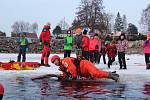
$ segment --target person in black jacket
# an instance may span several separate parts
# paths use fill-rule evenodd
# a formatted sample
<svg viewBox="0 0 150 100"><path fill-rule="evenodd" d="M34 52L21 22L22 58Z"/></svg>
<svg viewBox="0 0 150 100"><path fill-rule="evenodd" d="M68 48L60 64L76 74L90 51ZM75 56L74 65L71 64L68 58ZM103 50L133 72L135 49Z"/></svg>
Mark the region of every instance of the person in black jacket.
<svg viewBox="0 0 150 100"><path fill-rule="evenodd" d="M82 30L83 29L79 28L77 29L76 30L76 35L74 39L76 50L76 55L79 56L79 55L82 56Z"/></svg>

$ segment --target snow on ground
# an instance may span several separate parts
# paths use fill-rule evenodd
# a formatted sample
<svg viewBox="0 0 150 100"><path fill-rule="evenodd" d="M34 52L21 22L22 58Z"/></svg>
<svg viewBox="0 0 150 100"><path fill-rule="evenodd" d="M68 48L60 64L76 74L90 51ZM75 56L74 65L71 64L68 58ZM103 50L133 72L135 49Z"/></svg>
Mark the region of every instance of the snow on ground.
<svg viewBox="0 0 150 100"><path fill-rule="evenodd" d="M120 74L121 78L122 81L129 80L144 81L150 80L150 70L146 70L145 64L144 55L141 55L136 54L132 55L128 55L126 56L127 66L127 70L119 70L118 58L116 56L116 60L113 64L109 70L107 66L108 65L104 65L102 60L101 58L101 63L98 65L96 65L97 67L107 71L115 71L115 70ZM17 71L7 70L1 70L0 73L0 77L31 77L43 75L48 74L59 74L62 72L58 71L58 67L57 67L51 63L48 63L52 66L50 67L45 67L43 66L39 68L36 70L21 70ZM10 60L15 60L15 62L17 58L17 54L5 54L1 53L0 56L0 61L3 62L8 62ZM41 55L39 54L27 54L26 58L28 62L29 61L40 62L40 59ZM61 57L63 57L63 54L57 54ZM74 54L70 55L73 57L76 55ZM54 54L51 54L50 57L51 58Z"/></svg>

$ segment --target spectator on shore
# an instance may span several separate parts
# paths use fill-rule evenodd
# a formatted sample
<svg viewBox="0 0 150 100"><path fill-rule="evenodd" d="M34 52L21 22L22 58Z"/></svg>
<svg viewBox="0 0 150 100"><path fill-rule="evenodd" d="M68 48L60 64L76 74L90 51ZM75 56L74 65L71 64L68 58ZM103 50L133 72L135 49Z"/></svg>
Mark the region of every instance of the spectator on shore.
<svg viewBox="0 0 150 100"><path fill-rule="evenodd" d="M95 60L93 61L97 64L99 64L100 60L99 61L100 57L100 54L101 42L99 38L97 32L94 36L95 44L94 57Z"/></svg>
<svg viewBox="0 0 150 100"><path fill-rule="evenodd" d="M76 51L77 58L79 56L82 56L82 29L81 28L77 28L76 31L76 35L74 39Z"/></svg>
<svg viewBox="0 0 150 100"><path fill-rule="evenodd" d="M126 38L125 33L122 33L119 37L119 39L117 45L118 56L118 60L120 65L120 69L127 69L125 55L125 53L128 47L128 42Z"/></svg>
<svg viewBox="0 0 150 100"><path fill-rule="evenodd" d="M67 33L67 35L64 40L64 58L69 57L70 57L73 44L73 39L72 35L71 30L68 30Z"/></svg>
<svg viewBox="0 0 150 100"><path fill-rule="evenodd" d="M99 63L102 56L103 58L103 63L106 64L106 57L105 59L106 53L105 48L106 48L104 39L101 39L101 48L100 52Z"/></svg>
<svg viewBox="0 0 150 100"><path fill-rule="evenodd" d="M22 57L22 62L25 62L26 60L26 52L28 48L28 41L26 37L26 34L24 33L22 34L21 35L21 36L18 41L19 47L19 51L17 59L17 62L20 62L21 58L21 54L23 58Z"/></svg>
<svg viewBox="0 0 150 100"><path fill-rule="evenodd" d="M150 33L148 34L147 35L147 40L145 41L143 47L144 45L144 51L145 57L146 69L150 69Z"/></svg>
<svg viewBox="0 0 150 100"><path fill-rule="evenodd" d="M116 54L117 56L117 51L115 39L114 41L113 39L109 45L107 45L106 50L108 57L108 68L110 68L110 67L115 60Z"/></svg>
<svg viewBox="0 0 150 100"><path fill-rule="evenodd" d="M83 36L82 41L82 57L83 57L87 60L89 60L89 43L90 41L88 36L87 35L87 30L84 30L83 33L82 38Z"/></svg>

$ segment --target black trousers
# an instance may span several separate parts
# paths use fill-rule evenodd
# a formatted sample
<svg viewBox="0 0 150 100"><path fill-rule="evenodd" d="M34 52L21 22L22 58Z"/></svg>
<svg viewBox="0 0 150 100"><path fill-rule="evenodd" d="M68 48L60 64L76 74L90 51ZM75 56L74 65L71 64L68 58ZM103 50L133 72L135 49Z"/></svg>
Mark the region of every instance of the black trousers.
<svg viewBox="0 0 150 100"><path fill-rule="evenodd" d="M83 57L87 60L89 60L89 51L82 51L82 57Z"/></svg>
<svg viewBox="0 0 150 100"><path fill-rule="evenodd" d="M111 64L112 66L112 64L115 60L115 58L108 57L108 67L109 69Z"/></svg>
<svg viewBox="0 0 150 100"><path fill-rule="evenodd" d="M99 59L99 63L102 56L103 56L103 63L106 64L106 57L105 59L106 53L102 54L104 55L100 55Z"/></svg>
<svg viewBox="0 0 150 100"><path fill-rule="evenodd" d="M24 51L20 49L19 52L17 60L19 63L21 60L21 54L22 56L22 62L25 62L26 60L26 52L24 52Z"/></svg>
<svg viewBox="0 0 150 100"><path fill-rule="evenodd" d="M70 57L71 53L71 50L64 50L64 58L69 57Z"/></svg>
<svg viewBox="0 0 150 100"><path fill-rule="evenodd" d="M145 54L145 63L148 64L150 63L150 54L146 53Z"/></svg>
<svg viewBox="0 0 150 100"><path fill-rule="evenodd" d="M118 60L120 65L120 69L127 69L126 65L125 54L124 52L118 52Z"/></svg>
<svg viewBox="0 0 150 100"><path fill-rule="evenodd" d="M0 95L0 100L4 99L3 98L3 95Z"/></svg>
<svg viewBox="0 0 150 100"><path fill-rule="evenodd" d="M100 53L97 51L95 51L94 54L94 62L97 64L101 63L100 62Z"/></svg>
<svg viewBox="0 0 150 100"><path fill-rule="evenodd" d="M94 51L90 51L89 54L91 63L92 62L93 63L95 59L94 56Z"/></svg>

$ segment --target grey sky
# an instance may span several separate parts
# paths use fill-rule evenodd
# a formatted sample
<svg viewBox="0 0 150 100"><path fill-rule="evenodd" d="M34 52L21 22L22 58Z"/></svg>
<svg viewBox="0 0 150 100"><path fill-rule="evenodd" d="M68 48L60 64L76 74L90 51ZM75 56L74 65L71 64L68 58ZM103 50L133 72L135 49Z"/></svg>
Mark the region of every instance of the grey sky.
<svg viewBox="0 0 150 100"><path fill-rule="evenodd" d="M1 30L7 33L7 36L10 36L11 29L11 25L16 21L18 21L22 20L26 22L31 22L29 23L37 22L39 26L39 32L40 32L43 25L44 24L48 21L51 22L52 26L53 29L59 22L61 20L65 17L66 20L70 25L73 20L75 16L75 12L78 10L76 8L78 7L80 0L0 0L1 7L0 8L1 15L0 16L0 30ZM150 5L150 1L148 0L104 0L104 3L105 9L107 12L111 12L115 17L118 11L122 14L120 15L126 14L127 16L128 22L129 22L133 23L138 26L138 22L139 22L142 10L142 9L146 8L149 3Z"/></svg>

